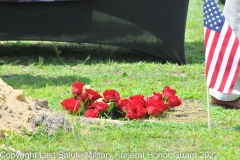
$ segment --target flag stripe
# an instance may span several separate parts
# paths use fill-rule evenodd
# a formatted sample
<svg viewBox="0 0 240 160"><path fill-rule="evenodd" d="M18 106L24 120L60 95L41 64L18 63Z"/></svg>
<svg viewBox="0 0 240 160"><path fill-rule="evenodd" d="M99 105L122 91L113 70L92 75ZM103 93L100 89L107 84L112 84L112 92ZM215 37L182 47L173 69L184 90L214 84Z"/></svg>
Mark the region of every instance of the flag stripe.
<svg viewBox="0 0 240 160"><path fill-rule="evenodd" d="M204 51L206 51L206 48L208 40L211 30L210 30L205 27L204 28L204 38L205 36L204 45Z"/></svg>
<svg viewBox="0 0 240 160"><path fill-rule="evenodd" d="M231 39L230 37L230 43L228 43L232 45L227 46L230 48L229 55L225 55L230 57L226 60L226 61L227 65L226 63L226 68L231 68L233 61L233 59L231 59L232 55L233 57L236 52L236 47L232 47L235 46L239 43L238 42L237 39L232 35ZM231 71L229 70L222 70L223 74L222 79L220 79L221 83L221 85L217 88L222 91L227 89L223 89L227 87L227 82L229 75ZM232 42L233 40L233 44Z"/></svg>
<svg viewBox="0 0 240 160"><path fill-rule="evenodd" d="M220 45L216 47L217 49L215 51L215 56L214 54L215 59L214 59L215 61L211 63L216 63L214 68L211 68L212 74L211 80L209 86L209 87L213 87L220 83L216 83L217 79L219 79L220 74L219 76L220 68L222 72L223 68L225 68L222 63L223 63L224 58L224 54L226 57L226 53L225 53L231 33L231 29L228 25L224 25L223 28L222 32L225 32L223 31L227 30L226 33L228 34L221 34L219 39L218 41L218 45Z"/></svg>
<svg viewBox="0 0 240 160"><path fill-rule="evenodd" d="M207 51L208 49L208 45L209 47L209 52L206 53L209 53L207 58L206 69L206 74L209 75L206 77L212 77L212 73L214 68L215 68L216 63L213 63L214 59L216 59L216 57L214 57L215 50L217 45L217 41L218 41L220 35L219 33L215 33L213 30L210 34L209 40L213 41L212 42L212 43L208 41ZM209 86L211 79L212 78L207 78L207 85ZM211 37L212 36L214 37Z"/></svg>
<svg viewBox="0 0 240 160"><path fill-rule="evenodd" d="M240 57L236 58L238 59L237 67L235 73L231 84L230 89L228 92L229 95L231 93L233 89L238 76L240 68ZM227 90L227 89L226 88L226 90Z"/></svg>
<svg viewBox="0 0 240 160"><path fill-rule="evenodd" d="M239 53L239 48L236 46L239 46L239 42L237 38L236 39L236 45L233 45L233 48L231 54L233 55L235 54L233 61L232 66L231 64L231 69L229 71L229 75L225 86L223 92L226 93L231 93L231 89L232 90L234 85L233 84L235 83L237 76L239 70L236 69L239 69L238 62L239 64L239 54L236 54L237 52Z"/></svg>
<svg viewBox="0 0 240 160"><path fill-rule="evenodd" d="M223 59L223 61L219 71L219 73L216 84L214 88L215 89L217 90L219 87L219 90L224 90L224 86L226 85L227 78L229 75L229 71L225 69L232 67L230 66L233 60L229 60L231 59L229 58L231 53L233 54L235 52L230 50L234 49L232 47L234 44L236 40L236 38L234 34L231 34L231 35L228 41L228 45L227 45Z"/></svg>

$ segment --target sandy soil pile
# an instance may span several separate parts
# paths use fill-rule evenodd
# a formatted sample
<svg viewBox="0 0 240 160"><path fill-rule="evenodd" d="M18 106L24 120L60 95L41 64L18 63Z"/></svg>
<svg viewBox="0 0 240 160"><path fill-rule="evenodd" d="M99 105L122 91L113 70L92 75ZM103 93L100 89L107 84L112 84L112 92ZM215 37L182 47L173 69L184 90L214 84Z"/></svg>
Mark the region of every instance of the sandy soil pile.
<svg viewBox="0 0 240 160"><path fill-rule="evenodd" d="M26 98L22 90L16 90L12 88L12 87L8 85L0 78L0 130L7 131L11 130L19 133L23 132L23 129L30 133L35 132L40 124L46 125L45 132L51 133L59 127L68 125L67 126L70 131L71 126L66 119L65 116L59 113L52 113L48 108L48 100L42 100L36 99L34 100Z"/></svg>

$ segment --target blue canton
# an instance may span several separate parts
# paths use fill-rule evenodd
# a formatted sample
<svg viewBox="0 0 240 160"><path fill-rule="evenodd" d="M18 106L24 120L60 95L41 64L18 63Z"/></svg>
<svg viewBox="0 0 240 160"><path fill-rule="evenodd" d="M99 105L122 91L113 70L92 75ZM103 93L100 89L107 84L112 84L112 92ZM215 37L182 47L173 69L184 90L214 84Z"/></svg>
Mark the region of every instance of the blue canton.
<svg viewBox="0 0 240 160"><path fill-rule="evenodd" d="M212 30L220 33L222 29L225 19L225 18L222 13L220 9L218 7L214 0L204 0L204 26Z"/></svg>

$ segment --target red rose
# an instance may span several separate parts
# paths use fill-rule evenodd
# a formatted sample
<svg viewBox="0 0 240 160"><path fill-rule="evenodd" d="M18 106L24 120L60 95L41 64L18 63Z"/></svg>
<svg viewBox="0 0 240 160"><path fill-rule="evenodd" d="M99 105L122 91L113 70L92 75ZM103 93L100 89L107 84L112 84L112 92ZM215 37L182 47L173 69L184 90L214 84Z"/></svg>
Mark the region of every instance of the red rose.
<svg viewBox="0 0 240 160"><path fill-rule="evenodd" d="M104 100L106 102L113 102L118 103L120 99L120 97L119 93L115 90L107 90L103 92Z"/></svg>
<svg viewBox="0 0 240 160"><path fill-rule="evenodd" d="M99 114L98 110L94 109L90 109L86 111L85 114L86 117L94 118L98 118L98 112Z"/></svg>
<svg viewBox="0 0 240 160"><path fill-rule="evenodd" d="M149 107L148 105L147 111L150 116L153 116L158 117L163 111L154 105L150 105Z"/></svg>
<svg viewBox="0 0 240 160"><path fill-rule="evenodd" d="M92 106L98 110L100 112L106 112L106 111L109 106L107 103L103 102L95 102L90 106Z"/></svg>
<svg viewBox="0 0 240 160"><path fill-rule="evenodd" d="M85 89L85 92L80 96L78 97L84 102L88 101L86 100L90 101L94 101L100 98L101 98L101 96L98 92L91 89Z"/></svg>
<svg viewBox="0 0 240 160"><path fill-rule="evenodd" d="M97 109L91 104L89 105L84 105L86 109L86 110L93 109Z"/></svg>
<svg viewBox="0 0 240 160"><path fill-rule="evenodd" d="M153 94L152 98L156 100L161 100L162 98L162 94L161 93L153 92Z"/></svg>
<svg viewBox="0 0 240 160"><path fill-rule="evenodd" d="M74 82L72 85L72 94L74 94L81 95L83 90L84 84L80 82Z"/></svg>
<svg viewBox="0 0 240 160"><path fill-rule="evenodd" d="M139 107L144 107L145 109L145 103L144 96L142 95L137 95L129 97L129 99L130 103L135 105Z"/></svg>
<svg viewBox="0 0 240 160"><path fill-rule="evenodd" d="M162 97L163 99L162 94L155 92L153 92L153 95L149 97L146 98L146 101L154 101L163 100Z"/></svg>
<svg viewBox="0 0 240 160"><path fill-rule="evenodd" d="M126 114L126 117L130 119L130 120L134 119L138 119L143 118L146 116L146 108L142 107L139 107L133 104L129 104L129 106L128 110Z"/></svg>
<svg viewBox="0 0 240 160"><path fill-rule="evenodd" d="M70 99L66 99L61 102L61 104L63 107L65 109L71 113L76 113L80 108L80 104L79 100L77 100L73 98L68 98Z"/></svg>
<svg viewBox="0 0 240 160"><path fill-rule="evenodd" d="M116 104L117 108L118 106L121 112L126 112L128 108L129 103L130 103L129 99L122 99L119 101L120 102Z"/></svg>
<svg viewBox="0 0 240 160"><path fill-rule="evenodd" d="M176 90L173 89L168 86L165 86L162 92L162 95L165 97L172 96L170 95L175 95L176 91Z"/></svg>
<svg viewBox="0 0 240 160"><path fill-rule="evenodd" d="M167 101L169 106L172 107L176 107L181 105L182 103L181 99L175 95L170 95L172 96L168 96L168 101Z"/></svg>
<svg viewBox="0 0 240 160"><path fill-rule="evenodd" d="M149 115L157 117L164 111L168 110L168 104L165 104L163 100L148 100L146 103L147 111Z"/></svg>

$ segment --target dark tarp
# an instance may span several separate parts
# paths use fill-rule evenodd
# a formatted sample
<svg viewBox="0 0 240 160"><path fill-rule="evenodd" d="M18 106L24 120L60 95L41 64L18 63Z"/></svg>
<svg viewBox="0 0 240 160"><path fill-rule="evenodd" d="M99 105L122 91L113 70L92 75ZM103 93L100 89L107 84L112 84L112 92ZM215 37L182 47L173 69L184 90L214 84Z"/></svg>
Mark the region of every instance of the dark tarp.
<svg viewBox="0 0 240 160"><path fill-rule="evenodd" d="M185 64L184 44L185 28L189 0L102 0L71 0L67 1L63 0L0 0L0 40L45 40L71 42L86 43L101 44L110 45L134 49L138 50L159 56L168 61L175 62L181 64Z"/></svg>

